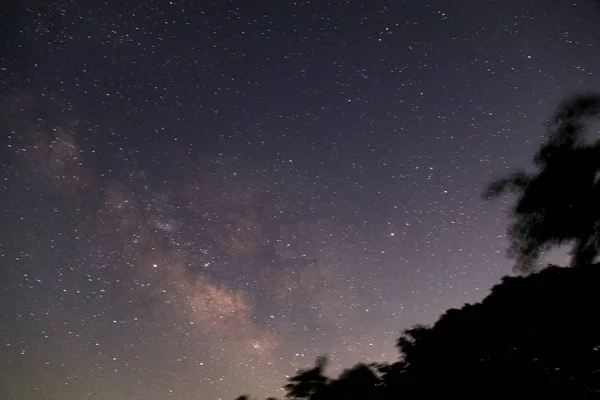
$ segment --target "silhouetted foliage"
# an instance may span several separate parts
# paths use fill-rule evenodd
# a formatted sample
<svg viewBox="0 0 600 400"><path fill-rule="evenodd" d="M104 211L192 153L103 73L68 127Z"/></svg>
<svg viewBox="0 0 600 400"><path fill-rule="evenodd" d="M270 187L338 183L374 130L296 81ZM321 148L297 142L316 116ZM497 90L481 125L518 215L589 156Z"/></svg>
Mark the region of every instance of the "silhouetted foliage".
<svg viewBox="0 0 600 400"><path fill-rule="evenodd" d="M286 397L292 399L311 399L313 394L318 393L328 383L328 378L324 375L324 371L327 361L326 357L322 356L317 358L315 365L313 368L305 370L300 370L296 375L289 378L288 383L283 387L286 391Z"/></svg>
<svg viewBox="0 0 600 400"><path fill-rule="evenodd" d="M300 371L285 387L289 398L317 400L347 400L370 399L377 400L449 397L467 399L548 398L553 399L600 399L600 324L595 323L600 301L600 269L597 264L572 269L552 266L529 276L505 277L482 302L447 311L432 327L418 326L405 330L397 342L401 355L400 360L393 364L359 364L345 371L335 380L324 376L324 359L320 358L314 368Z"/></svg>
<svg viewBox="0 0 600 400"><path fill-rule="evenodd" d="M512 222L508 231L511 244L508 254L517 260L516 268L520 271L530 271L541 254L552 247L564 244L572 244L572 265L589 265L598 254L600 246L600 197L600 185L598 179L600 168L600 145L598 140L591 142L585 140L586 124L591 117L600 117L600 94L583 94L564 102L559 108L549 125L549 139L540 148L534 157L533 162L538 172L530 173L518 171L491 183L486 190L485 197L490 198L496 197L506 192L514 192L518 194L518 198L512 210Z"/></svg>
<svg viewBox="0 0 600 400"><path fill-rule="evenodd" d="M600 273L596 265L572 269L551 267L529 277L509 277L493 288L491 294L480 303L447 311L432 328L418 327L406 331L397 342L405 363L401 368L400 375L405 374L416 393L431 395L454 393L463 397L474 398L478 396L500 398L514 396L521 398L528 396L558 398L598 398L600 393L600 327L594 320L600 300L600 293L597 289Z"/></svg>
<svg viewBox="0 0 600 400"><path fill-rule="evenodd" d="M374 399L378 394L378 388L381 381L374 371L368 366L364 364L358 364L353 367L343 371L337 379L332 380L310 399L319 400L351 400Z"/></svg>

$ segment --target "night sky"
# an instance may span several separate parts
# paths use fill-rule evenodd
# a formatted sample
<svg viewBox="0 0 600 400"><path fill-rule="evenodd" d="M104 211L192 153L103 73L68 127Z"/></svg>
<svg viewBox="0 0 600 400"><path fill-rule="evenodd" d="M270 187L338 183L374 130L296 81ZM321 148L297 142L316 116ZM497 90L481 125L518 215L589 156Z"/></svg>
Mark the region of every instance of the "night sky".
<svg viewBox="0 0 600 400"><path fill-rule="evenodd" d="M147 400L230 399L242 393L282 396L286 376L313 363L316 355L329 354L332 375L359 361L393 361L398 356L394 344L402 329L417 323L433 323L445 309L482 299L501 276L512 273L512 262L505 255L508 199L488 204L480 199L486 182L528 162L544 135L544 123L562 99L580 91L600 88L600 14L592 1L463 0L459 1L386 0L308 1L25 0L2 5L0 20L0 400Z"/></svg>

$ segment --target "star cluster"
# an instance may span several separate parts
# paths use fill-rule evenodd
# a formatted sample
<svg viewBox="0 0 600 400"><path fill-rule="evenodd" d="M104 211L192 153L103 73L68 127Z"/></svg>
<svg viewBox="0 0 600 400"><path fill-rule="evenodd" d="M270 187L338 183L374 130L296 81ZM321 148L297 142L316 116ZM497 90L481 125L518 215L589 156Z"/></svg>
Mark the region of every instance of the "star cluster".
<svg viewBox="0 0 600 400"><path fill-rule="evenodd" d="M285 377L328 353L333 373L358 361L390 361L398 357L393 345L401 330L417 323L432 323L445 309L481 299L498 278L512 271L505 253L506 203L484 204L480 196L487 181L527 161L542 138L544 121L565 95L600 87L598 14L592 1L561 2L417 1L58 1L28 0L6 6L0 15L0 399L230 399L242 393L280 396Z"/></svg>

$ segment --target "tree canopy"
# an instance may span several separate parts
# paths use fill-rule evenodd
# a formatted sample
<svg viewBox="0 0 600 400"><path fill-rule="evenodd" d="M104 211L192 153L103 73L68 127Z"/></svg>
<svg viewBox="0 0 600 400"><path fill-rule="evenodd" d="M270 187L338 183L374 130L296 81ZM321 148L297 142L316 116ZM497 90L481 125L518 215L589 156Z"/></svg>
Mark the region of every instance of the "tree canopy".
<svg viewBox="0 0 600 400"><path fill-rule="evenodd" d="M597 288L600 277L599 265L588 265L573 269L551 266L537 273L526 276L505 277L482 302L447 311L433 326L416 326L404 331L396 343L401 355L396 363L388 364L359 364L341 373L335 380L324 375L325 359L320 357L313 368L300 371L285 384L286 398L308 400L353 400L366 399L379 400L451 397L467 399L545 398L556 399L600 399L600 326L595 320L600 299L600 292Z"/></svg>
<svg viewBox="0 0 600 400"><path fill-rule="evenodd" d="M511 211L511 223L508 230L510 242L509 256L516 258L516 270L528 272L535 268L535 264L543 252L559 245L571 244L572 265L588 265L594 261L600 249L600 202L600 182L598 178L600 171L600 140L589 140L587 128L591 119L600 117L600 94L586 93L569 99L561 105L548 126L549 138L540 147L532 160L536 171L531 174L521 170L494 181L487 187L485 198L493 198L507 192L514 192L519 195Z"/></svg>
<svg viewBox="0 0 600 400"><path fill-rule="evenodd" d="M492 289L491 294L480 303L448 311L431 327L418 327L406 330L397 342L404 362L399 366L401 379L410 382L415 394L440 395L444 393L454 393L463 397L506 398L511 396L521 398L528 396L558 398L597 398L600 394L600 329L593 320L600 301L600 294L597 290L600 274L597 266L590 265L574 269L567 269L554 266L527 277L507 277Z"/></svg>
<svg viewBox="0 0 600 400"><path fill-rule="evenodd" d="M287 397L297 399L304 399L313 398L313 395L320 392L328 384L328 378L324 376L324 371L327 361L326 357L318 357L313 368L299 371L295 376L289 378L285 388L287 392Z"/></svg>

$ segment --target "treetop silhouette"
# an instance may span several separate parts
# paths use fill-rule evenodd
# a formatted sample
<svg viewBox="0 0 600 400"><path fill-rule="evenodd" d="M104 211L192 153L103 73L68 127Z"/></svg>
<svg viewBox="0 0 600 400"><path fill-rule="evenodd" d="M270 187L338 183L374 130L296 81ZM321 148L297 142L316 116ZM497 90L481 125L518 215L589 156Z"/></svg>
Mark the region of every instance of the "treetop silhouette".
<svg viewBox="0 0 600 400"><path fill-rule="evenodd" d="M287 398L313 400L382 400L450 397L468 399L546 398L553 399L600 399L600 326L595 320L600 299L600 292L597 288L600 277L600 268L595 264L572 269L553 266L527 276L505 277L482 302L446 311L432 327L419 325L404 331L396 343L401 357L393 364L358 364L344 371L335 380L324 376L325 358L319 358L314 368L299 371L286 386Z"/></svg>
<svg viewBox="0 0 600 400"><path fill-rule="evenodd" d="M286 391L286 397L292 399L308 399L316 393L318 393L328 383L328 378L323 374L327 363L327 357L321 356L316 359L315 366L312 368L298 371L296 375L289 378L288 383L284 387Z"/></svg>
<svg viewBox="0 0 600 400"><path fill-rule="evenodd" d="M538 171L531 173L519 170L489 184L483 196L489 200L507 192L514 192L519 196L511 210L511 223L507 231L510 242L509 257L516 259L516 269L521 272L530 272L536 268L536 263L543 252L560 245L571 244L572 266L591 264L599 253L600 246L600 183L598 179L600 171L600 140L586 141L587 127L591 119L600 117L600 94L586 93L572 98L562 104L548 125L549 137L534 156L533 163Z"/></svg>

